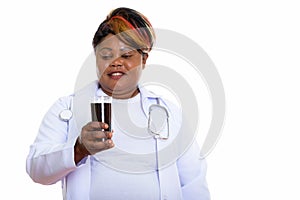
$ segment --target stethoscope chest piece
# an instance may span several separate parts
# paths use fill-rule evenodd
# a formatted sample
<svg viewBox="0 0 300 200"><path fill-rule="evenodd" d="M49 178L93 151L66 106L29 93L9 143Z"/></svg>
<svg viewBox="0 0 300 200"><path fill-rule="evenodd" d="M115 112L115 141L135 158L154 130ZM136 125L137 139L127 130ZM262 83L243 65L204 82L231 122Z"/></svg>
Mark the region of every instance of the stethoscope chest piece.
<svg viewBox="0 0 300 200"><path fill-rule="evenodd" d="M64 109L66 110L61 111L59 115L60 120L67 122L72 118L73 114L71 110L67 109Z"/></svg>

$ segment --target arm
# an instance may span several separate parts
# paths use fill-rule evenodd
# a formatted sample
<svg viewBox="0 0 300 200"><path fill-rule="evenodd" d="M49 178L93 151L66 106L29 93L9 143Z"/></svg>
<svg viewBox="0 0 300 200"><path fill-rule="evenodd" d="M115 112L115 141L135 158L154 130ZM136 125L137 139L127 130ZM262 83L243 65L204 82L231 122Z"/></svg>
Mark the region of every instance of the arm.
<svg viewBox="0 0 300 200"><path fill-rule="evenodd" d="M76 169L76 165L74 161L74 146L77 138L72 139L68 139L70 129L69 124L71 122L65 122L59 119L59 115L61 111L68 108L71 101L70 97L64 97L66 98L59 99L49 110L46 114L42 122L37 136L35 142L31 145L29 154L27 158L26 164L26 168L27 172L32 179L36 182L43 184L52 184L60 180L72 171Z"/></svg>
<svg viewBox="0 0 300 200"><path fill-rule="evenodd" d="M179 174L183 197L183 199L192 200L210 200L210 195L207 184L206 179L206 161L203 159L199 159L200 151L196 142L194 142L194 143L182 157L177 161L177 163Z"/></svg>

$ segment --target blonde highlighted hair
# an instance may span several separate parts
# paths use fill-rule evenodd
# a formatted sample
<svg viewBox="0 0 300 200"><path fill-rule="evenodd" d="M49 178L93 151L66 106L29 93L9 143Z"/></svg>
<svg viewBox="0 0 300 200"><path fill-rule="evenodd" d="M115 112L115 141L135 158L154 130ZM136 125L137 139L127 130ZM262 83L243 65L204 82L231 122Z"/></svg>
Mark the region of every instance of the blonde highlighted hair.
<svg viewBox="0 0 300 200"><path fill-rule="evenodd" d="M116 35L121 41L130 46L137 49L141 53L148 53L152 48L155 41L155 33L153 28L151 24L147 18L142 14L135 10L128 8L123 7L112 10L106 18L100 25L94 36L93 40L93 44L94 50L98 44L102 42L105 37L109 34Z"/></svg>

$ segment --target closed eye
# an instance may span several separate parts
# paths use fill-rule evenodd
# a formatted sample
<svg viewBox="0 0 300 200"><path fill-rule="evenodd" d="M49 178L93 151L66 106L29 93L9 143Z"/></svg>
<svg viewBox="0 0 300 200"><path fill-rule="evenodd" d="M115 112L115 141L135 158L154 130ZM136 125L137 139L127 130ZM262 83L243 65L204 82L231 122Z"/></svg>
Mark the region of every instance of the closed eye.
<svg viewBox="0 0 300 200"><path fill-rule="evenodd" d="M133 56L130 54L124 54L120 57L127 59Z"/></svg>
<svg viewBox="0 0 300 200"><path fill-rule="evenodd" d="M101 55L101 58L105 60L113 59L111 58L114 56L111 55Z"/></svg>

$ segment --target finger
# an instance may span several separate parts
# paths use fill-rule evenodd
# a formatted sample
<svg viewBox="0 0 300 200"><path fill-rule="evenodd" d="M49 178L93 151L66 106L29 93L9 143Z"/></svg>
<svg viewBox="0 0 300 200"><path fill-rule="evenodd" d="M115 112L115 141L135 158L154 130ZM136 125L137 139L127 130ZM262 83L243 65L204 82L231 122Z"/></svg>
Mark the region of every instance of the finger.
<svg viewBox="0 0 300 200"><path fill-rule="evenodd" d="M108 139L104 142L106 146L106 149L109 149L114 147L114 145L113 140L109 139Z"/></svg>
<svg viewBox="0 0 300 200"><path fill-rule="evenodd" d="M113 131L109 132L110 131L105 131L105 134L107 139L111 139L113 135Z"/></svg>
<svg viewBox="0 0 300 200"><path fill-rule="evenodd" d="M97 130L107 129L109 127L108 124L101 122L94 121L90 122L84 126L84 129L88 131Z"/></svg>
<svg viewBox="0 0 300 200"><path fill-rule="evenodd" d="M85 133L87 139L92 140L98 140L102 138L111 139L113 135L113 130L112 132L106 131L87 131L86 134Z"/></svg>
<svg viewBox="0 0 300 200"><path fill-rule="evenodd" d="M104 141L101 139L111 139L113 135L113 130L112 132L106 131L85 131L81 136L81 140L86 141Z"/></svg>
<svg viewBox="0 0 300 200"><path fill-rule="evenodd" d="M105 144L105 148L102 150L106 150L114 147L114 145L113 140L109 139L108 139L104 142L103 143Z"/></svg>
<svg viewBox="0 0 300 200"><path fill-rule="evenodd" d="M112 148L113 146L114 148L114 144L112 140L108 139L104 141L98 141L88 142L86 145L87 150L93 155L94 154L101 151Z"/></svg>
<svg viewBox="0 0 300 200"><path fill-rule="evenodd" d="M82 134L85 135L81 137L83 137L87 140L92 141L98 140L99 141L103 138L107 138L107 136L105 132L106 131L100 131L96 130L98 131L92 130L94 131L87 131L84 133Z"/></svg>

